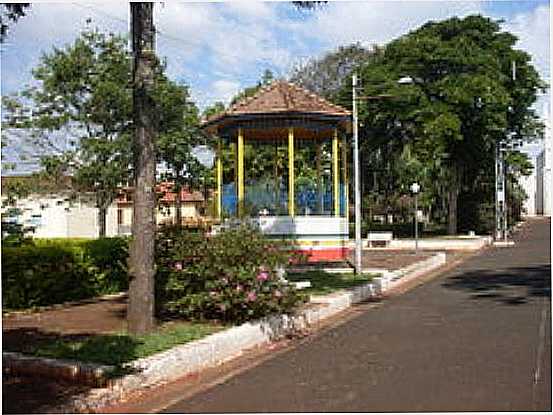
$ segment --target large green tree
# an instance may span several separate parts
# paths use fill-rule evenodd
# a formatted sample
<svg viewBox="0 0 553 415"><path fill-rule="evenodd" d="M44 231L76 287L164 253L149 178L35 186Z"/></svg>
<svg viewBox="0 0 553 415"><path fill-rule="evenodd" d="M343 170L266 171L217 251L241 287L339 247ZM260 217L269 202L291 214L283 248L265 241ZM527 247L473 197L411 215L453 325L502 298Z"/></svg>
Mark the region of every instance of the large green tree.
<svg viewBox="0 0 553 415"><path fill-rule="evenodd" d="M34 87L24 90L17 96L4 98L5 126L13 127L10 132L20 131L9 144L23 140L39 154L44 170L54 178L60 175L72 175L73 190L93 193L98 212L99 234L104 237L106 230L106 212L122 187L131 181L133 170L132 147L132 129L133 125L130 54L125 37L92 30L84 32L71 44L43 55L39 64L32 72L38 82ZM156 108L154 120L156 129L160 132L157 142L159 161L166 161L173 171L182 171L183 162L188 168L187 181L197 180L200 171L195 160L188 155L193 140L197 139L198 121L197 109L189 98L188 88L168 79L164 74L164 66L156 62L154 73L155 82L152 98ZM183 185L182 177L177 174L168 177ZM70 139L65 138L60 142L60 135L69 135Z"/></svg>
<svg viewBox="0 0 553 415"><path fill-rule="evenodd" d="M459 195L480 193L493 187L493 162L496 146L499 141L531 140L540 136L541 130L537 115L531 106L544 86L527 53L515 48L516 36L502 30L499 22L480 16L470 16L462 19L453 18L440 22L431 22L387 45L382 54L359 69L364 95L380 99L367 99L360 104L361 135L363 156L379 166L383 172L390 172L390 166L401 160L400 156L409 146L409 157L424 166L405 180L423 180L423 190L439 196L447 193L448 233L457 233L458 215L458 201L465 201ZM339 93L344 100L351 95L351 83ZM397 179L389 187L398 187ZM517 74L513 80L513 64Z"/></svg>
<svg viewBox="0 0 553 415"><path fill-rule="evenodd" d="M28 130L29 136L34 135L37 145L54 148L55 132L61 131L72 136L72 145L64 148L57 148L54 154L42 157L46 169L73 175L77 190L93 192L98 213L99 235L104 237L106 230L106 210L116 196L119 186L127 182L131 167L130 146L131 105L129 55L124 37L102 33L97 30L83 31L73 43L62 48L54 48L51 52L43 54L38 65L32 72L37 84L23 91L18 98L9 99L10 109L7 125ZM60 169L60 164L66 168Z"/></svg>

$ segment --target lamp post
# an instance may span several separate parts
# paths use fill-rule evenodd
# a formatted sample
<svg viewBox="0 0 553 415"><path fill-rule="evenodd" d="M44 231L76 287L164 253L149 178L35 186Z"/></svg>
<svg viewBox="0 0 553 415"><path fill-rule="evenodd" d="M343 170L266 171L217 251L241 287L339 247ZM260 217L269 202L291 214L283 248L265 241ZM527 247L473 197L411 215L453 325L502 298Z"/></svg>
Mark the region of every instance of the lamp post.
<svg viewBox="0 0 553 415"><path fill-rule="evenodd" d="M415 197L415 210L414 215L415 223L414 227L415 231L415 253L418 253L418 193L420 190L420 185L416 182L414 182L411 186L410 188Z"/></svg>
<svg viewBox="0 0 553 415"><path fill-rule="evenodd" d="M353 143L354 147L353 151L354 165L354 190L355 212L355 259L354 266L356 274L360 274L362 270L361 258L362 256L361 225L361 204L360 181L359 149L358 136L358 125L357 102L357 96L356 92L357 84L357 74L354 72L352 79L352 93L353 101L352 105L353 127Z"/></svg>

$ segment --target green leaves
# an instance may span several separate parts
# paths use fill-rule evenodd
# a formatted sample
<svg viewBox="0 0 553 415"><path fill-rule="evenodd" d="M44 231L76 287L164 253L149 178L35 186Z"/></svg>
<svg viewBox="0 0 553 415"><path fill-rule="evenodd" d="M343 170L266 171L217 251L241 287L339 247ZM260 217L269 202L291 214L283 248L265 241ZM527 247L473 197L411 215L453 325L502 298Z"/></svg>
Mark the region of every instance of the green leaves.
<svg viewBox="0 0 553 415"><path fill-rule="evenodd" d="M495 145L500 139L536 139L542 131L532 106L543 85L527 53L514 49L516 36L502 31L499 22L480 16L469 16L465 18L453 18L438 22L430 22L387 45L383 53L366 62L359 70L364 95L389 94L394 99L361 101L359 105L361 129L362 151L371 162L371 170L388 172L379 186L401 195L401 184L418 177L427 181L424 186L426 202L432 205L441 205L445 188L457 192L453 187L457 186L479 196L492 198L487 182L492 171ZM407 75L414 81L410 84L398 85L397 80ZM516 80L511 79L513 61L516 66ZM405 161L405 147L409 147L409 161ZM350 89L342 91L342 96L351 96ZM418 165L416 170L409 165Z"/></svg>
<svg viewBox="0 0 553 415"><path fill-rule="evenodd" d="M157 304L161 313L183 316L188 318L215 319L236 323L265 316L271 313L288 312L304 301L303 297L279 279L275 269L287 265L291 255L282 243L266 239L259 231L246 227L227 230L208 238L202 234L175 227L166 228L158 235L156 256L158 264L158 272L156 279Z"/></svg>

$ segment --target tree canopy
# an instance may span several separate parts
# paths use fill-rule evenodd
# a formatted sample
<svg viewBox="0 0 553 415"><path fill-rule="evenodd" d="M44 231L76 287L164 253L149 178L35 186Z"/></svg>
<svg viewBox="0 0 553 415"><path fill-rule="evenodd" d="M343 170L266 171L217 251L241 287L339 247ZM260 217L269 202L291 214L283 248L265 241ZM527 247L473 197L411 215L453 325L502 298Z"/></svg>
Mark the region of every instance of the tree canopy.
<svg viewBox="0 0 553 415"><path fill-rule="evenodd" d="M500 22L480 16L471 16L464 18L453 18L438 22L430 22L387 45L383 52L359 68L362 87L360 94L366 97L359 105L362 145L365 160L378 170L387 171L395 164L418 166L409 173L396 175L396 181L390 187L401 188L401 181L422 181L424 191L435 194L436 199L448 191L449 231L454 234L457 229L457 200L460 193L483 194L493 189L493 163L496 145L500 141L532 140L540 137L542 129L537 115L531 106L545 87L526 52L515 49L516 36L501 30ZM347 102L351 97L351 81L340 92L338 99ZM513 78L513 67L517 72Z"/></svg>
<svg viewBox="0 0 553 415"><path fill-rule="evenodd" d="M32 73L38 84L21 92L18 96L5 98L6 117L5 125L26 131L36 146L51 149L50 154L43 155L42 164L48 173L72 175L75 190L93 192L99 212L99 235L105 235L105 221L107 209L119 192L121 187L129 182L132 174L132 157L131 136L133 127L130 53L127 47L126 37L94 30L85 30L73 43L42 55L40 62ZM197 128L198 116L196 107L189 99L188 88L169 80L164 74L164 67L158 64L155 73L154 103L157 108L157 127L160 133L158 151L162 160L166 159L171 166L181 163L187 155L192 137L189 130ZM71 135L71 145L59 149L53 142L56 130Z"/></svg>

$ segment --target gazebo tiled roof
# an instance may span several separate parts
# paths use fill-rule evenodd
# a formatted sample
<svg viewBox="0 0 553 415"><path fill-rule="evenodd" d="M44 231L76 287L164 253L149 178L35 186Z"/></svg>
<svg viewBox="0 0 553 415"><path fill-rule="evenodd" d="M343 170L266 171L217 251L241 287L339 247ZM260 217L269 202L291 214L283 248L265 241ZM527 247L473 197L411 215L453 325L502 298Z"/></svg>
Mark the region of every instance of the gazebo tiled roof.
<svg viewBox="0 0 553 415"><path fill-rule="evenodd" d="M307 114L338 117L351 117L351 112L337 105L333 104L321 97L301 87L283 80L277 80L260 89L255 95L241 100L222 113L213 116L204 121L204 126L216 124L226 118L236 117L250 115L256 115L267 114L265 115Z"/></svg>

